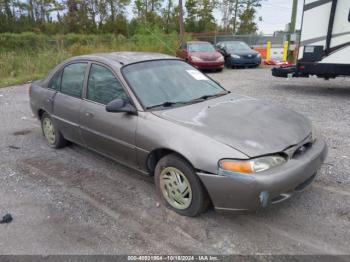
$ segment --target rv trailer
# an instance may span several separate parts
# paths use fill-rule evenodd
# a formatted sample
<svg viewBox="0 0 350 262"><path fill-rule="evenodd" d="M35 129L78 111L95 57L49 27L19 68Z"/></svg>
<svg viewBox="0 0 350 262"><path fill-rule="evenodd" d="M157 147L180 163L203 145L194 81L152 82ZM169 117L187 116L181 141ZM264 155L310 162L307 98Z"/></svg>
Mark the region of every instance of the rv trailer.
<svg viewBox="0 0 350 262"><path fill-rule="evenodd" d="M272 69L272 75L279 77L286 77L290 76L297 77L306 77L313 75L327 79L339 76L350 76L350 0L304 0L304 4L301 33L297 64L293 66L276 68Z"/></svg>

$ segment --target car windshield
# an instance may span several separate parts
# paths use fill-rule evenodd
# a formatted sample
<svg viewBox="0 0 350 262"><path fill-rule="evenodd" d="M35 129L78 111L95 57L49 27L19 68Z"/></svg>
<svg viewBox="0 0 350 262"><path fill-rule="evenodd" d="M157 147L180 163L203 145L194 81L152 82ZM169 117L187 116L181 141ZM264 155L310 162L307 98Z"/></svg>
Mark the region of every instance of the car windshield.
<svg viewBox="0 0 350 262"><path fill-rule="evenodd" d="M233 51L237 52L242 51L248 51L252 49L245 43L243 42L228 42L224 44L229 51Z"/></svg>
<svg viewBox="0 0 350 262"><path fill-rule="evenodd" d="M189 44L189 48L188 46L189 52L214 52L215 50L215 49L211 44L207 43L201 43L199 44Z"/></svg>
<svg viewBox="0 0 350 262"><path fill-rule="evenodd" d="M218 84L190 65L183 61L175 60L159 60L157 61L150 61L132 64L125 66L122 70L123 75L145 108L160 107L168 107L178 105L183 105L189 103L199 102L210 97L223 95L228 92Z"/></svg>

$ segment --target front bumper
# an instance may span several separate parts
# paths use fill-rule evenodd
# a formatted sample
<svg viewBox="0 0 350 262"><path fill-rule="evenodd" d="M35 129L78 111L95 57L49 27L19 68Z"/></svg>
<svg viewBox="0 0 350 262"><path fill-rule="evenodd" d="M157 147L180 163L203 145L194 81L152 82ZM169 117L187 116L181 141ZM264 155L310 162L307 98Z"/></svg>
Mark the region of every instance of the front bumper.
<svg viewBox="0 0 350 262"><path fill-rule="evenodd" d="M205 186L211 198L214 207L218 210L234 210L238 211L242 210L256 210L271 204L279 203L287 199L297 192L299 192L306 188L313 180L318 170L326 158L327 152L327 147L324 141L319 139L301 156L295 159L291 159L283 165L270 170L256 174L244 174L228 172L223 175L218 175L198 173L198 175Z"/></svg>
<svg viewBox="0 0 350 262"><path fill-rule="evenodd" d="M257 66L261 64L261 58L246 58L240 57L242 58L235 58L229 57L228 59L227 57L226 64L229 66Z"/></svg>
<svg viewBox="0 0 350 262"><path fill-rule="evenodd" d="M207 61L195 62L191 61L190 64L199 69L222 69L224 66L224 62L212 61Z"/></svg>

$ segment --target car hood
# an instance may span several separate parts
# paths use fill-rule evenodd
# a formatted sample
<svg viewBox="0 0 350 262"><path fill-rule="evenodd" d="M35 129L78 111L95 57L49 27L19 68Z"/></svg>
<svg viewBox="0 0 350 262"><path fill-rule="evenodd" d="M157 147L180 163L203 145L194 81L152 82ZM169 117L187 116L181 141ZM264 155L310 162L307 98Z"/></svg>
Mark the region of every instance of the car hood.
<svg viewBox="0 0 350 262"><path fill-rule="evenodd" d="M195 56L196 56L202 59L209 60L213 60L217 59L222 56L221 53L217 52L218 51L214 51L212 52L191 52L188 54Z"/></svg>
<svg viewBox="0 0 350 262"><path fill-rule="evenodd" d="M280 152L291 146L299 143L311 133L311 124L309 120L300 114L279 106L252 98L244 96L230 94L215 99L211 99L203 102L175 108L152 112L157 116L191 129L195 132L198 132L229 146L251 157Z"/></svg>
<svg viewBox="0 0 350 262"><path fill-rule="evenodd" d="M238 50L228 50L228 53L242 56L250 55L254 55L258 54L258 52L253 50L240 51Z"/></svg>

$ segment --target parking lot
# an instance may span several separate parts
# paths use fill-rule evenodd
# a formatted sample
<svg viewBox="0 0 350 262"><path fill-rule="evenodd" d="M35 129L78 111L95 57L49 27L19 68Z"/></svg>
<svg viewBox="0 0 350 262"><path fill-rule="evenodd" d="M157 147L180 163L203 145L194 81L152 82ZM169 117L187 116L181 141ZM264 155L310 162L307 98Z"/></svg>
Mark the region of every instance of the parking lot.
<svg viewBox="0 0 350 262"><path fill-rule="evenodd" d="M321 79L278 79L271 76L270 69L252 69L226 70L209 75L233 92L266 100L283 105L307 116L312 120L319 133L328 143L329 155L313 185L304 192L281 204L273 206L256 213L230 214L220 214L212 210L196 218L182 217L160 205L154 189L153 180L74 144L59 151L48 147L41 133L39 122L31 116L28 98L28 85L18 86L0 89L0 216L10 212L15 219L9 224L0 224L0 254L194 254L350 254L350 84L350 79L341 78L329 81Z"/></svg>

